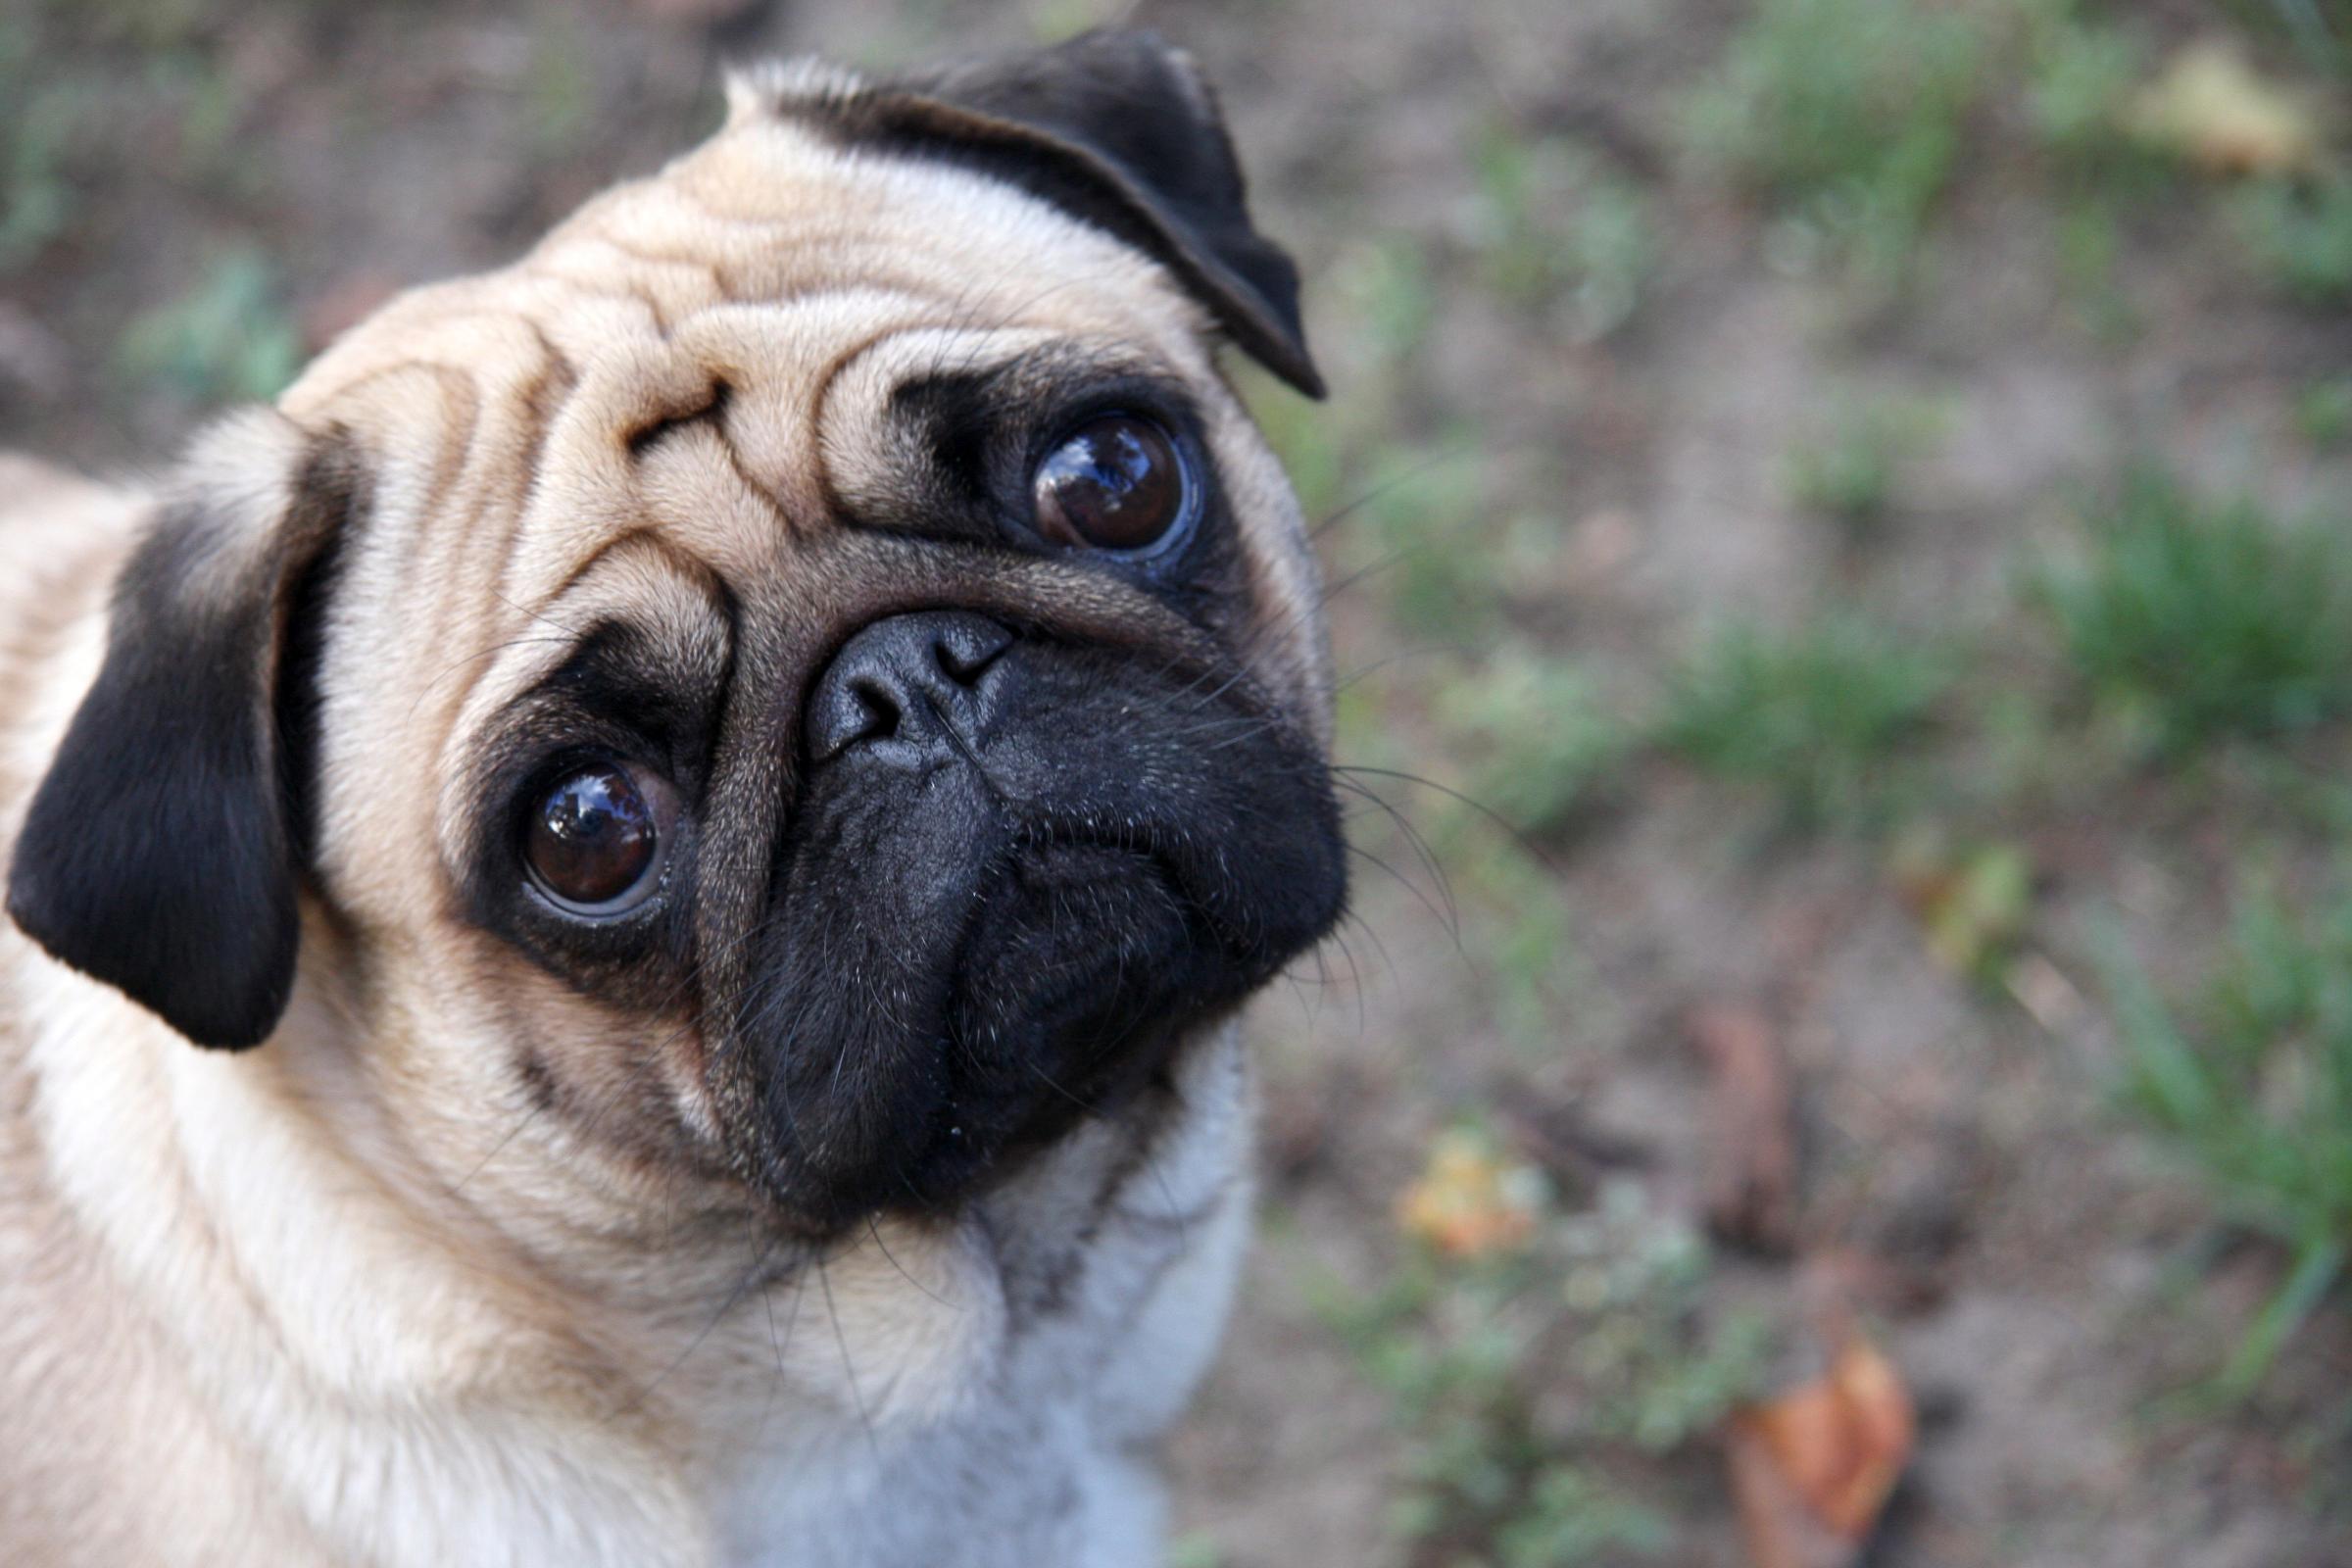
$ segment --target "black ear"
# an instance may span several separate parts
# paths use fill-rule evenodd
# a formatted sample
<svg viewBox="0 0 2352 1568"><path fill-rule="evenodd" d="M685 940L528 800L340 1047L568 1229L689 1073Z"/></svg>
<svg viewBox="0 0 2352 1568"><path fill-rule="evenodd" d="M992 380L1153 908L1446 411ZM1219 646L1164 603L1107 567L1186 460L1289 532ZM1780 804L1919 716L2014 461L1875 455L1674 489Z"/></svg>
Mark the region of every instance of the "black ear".
<svg viewBox="0 0 2352 1568"><path fill-rule="evenodd" d="M353 484L339 442L310 440L276 415L261 411L231 419L204 438L117 582L105 659L32 801L9 869L7 908L19 926L57 958L122 991L200 1045L239 1049L259 1044L272 1029L291 992L298 939L299 815L292 779L312 714L300 693L298 621L313 616Z"/></svg>
<svg viewBox="0 0 2352 1568"><path fill-rule="evenodd" d="M1101 29L1038 52L949 67L869 86L850 80L778 85L767 95L772 109L810 117L857 143L962 163L1037 194L1154 257L1207 307L1231 340L1299 391L1320 398L1325 387L1307 350L1299 313L1298 271L1287 255L1255 231L1247 213L1245 181L1212 91L1191 58L1149 31Z"/></svg>

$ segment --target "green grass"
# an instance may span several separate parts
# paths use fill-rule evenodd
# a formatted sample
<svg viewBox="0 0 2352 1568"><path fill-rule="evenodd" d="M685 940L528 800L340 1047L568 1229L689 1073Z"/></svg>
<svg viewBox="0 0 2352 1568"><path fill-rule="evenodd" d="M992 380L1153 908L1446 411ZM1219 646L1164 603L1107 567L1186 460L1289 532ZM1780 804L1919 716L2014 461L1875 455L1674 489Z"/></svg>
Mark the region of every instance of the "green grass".
<svg viewBox="0 0 2352 1568"><path fill-rule="evenodd" d="M1486 288L1519 310L1562 310L1575 339L1596 342L1626 323L1637 312L1661 252L1645 193L1561 138L1530 135L1500 126L1483 136L1472 155L1472 245Z"/></svg>
<svg viewBox="0 0 2352 1568"><path fill-rule="evenodd" d="M1289 477L1306 523L1311 529L1330 517L1348 501L1348 489L1354 464L1354 444L1346 432L1345 407L1330 408L1301 397L1253 364L1236 365L1233 377L1257 426Z"/></svg>
<svg viewBox="0 0 2352 1568"><path fill-rule="evenodd" d="M2052 177L2048 196L2054 221L2056 267L2068 303L2090 333L2111 343L2135 337L2141 324L2120 282L2129 227L2180 187L2179 162L2152 147L2132 127L2132 107L2156 67L2156 52L2147 38L2110 8L2095 8L2079 0L2018 0L2023 85L2020 106L2024 125Z"/></svg>
<svg viewBox="0 0 2352 1568"><path fill-rule="evenodd" d="M1491 658L1480 670L1448 683L1438 695L1439 716L1460 751L1473 759L1467 792L1518 830L1538 836L1558 830L1591 798L1630 750L1630 737L1624 725L1608 710L1589 677L1575 662L1513 645Z"/></svg>
<svg viewBox="0 0 2352 1568"><path fill-rule="evenodd" d="M1974 13L1923 0L1762 0L1731 45L1717 76L1690 105L1690 135L1702 158L1765 199L1777 212L1817 228L1882 282L1901 279L1936 204L1958 172L1970 119L1988 81L1989 39Z"/></svg>
<svg viewBox="0 0 2352 1568"><path fill-rule="evenodd" d="M1712 774L1764 789L1796 826L1813 827L1876 818L1883 811L1892 767L1904 750L1927 730L1951 678L1940 654L1856 617L1838 614L1786 635L1740 623L1728 628L1676 673L1656 734L1662 746Z"/></svg>
<svg viewBox="0 0 2352 1568"><path fill-rule="evenodd" d="M58 82L44 61L34 30L17 22L0 21L0 99L9 106L0 116L0 273L24 265L67 229L74 211L74 196L68 174L67 159L83 119L78 92L69 83Z"/></svg>
<svg viewBox="0 0 2352 1568"><path fill-rule="evenodd" d="M1690 1453L1736 1402L1756 1393L1769 1361L1770 1338L1760 1318L1707 1310L1713 1259L1703 1239L1631 1184L1611 1184L1592 1208L1571 1214L1544 1200L1525 1244L1494 1255L1452 1260L1417 1248L1370 1298L1323 1288L1320 1308L1387 1397L1407 1455L1389 1522L1414 1568L1565 1568L1642 1560L1662 1552L1674 1539L1655 1468L1663 1457ZM1573 1397L1538 1397L1538 1391L1566 1389Z"/></svg>
<svg viewBox="0 0 2352 1568"><path fill-rule="evenodd" d="M1931 439L1937 422L1933 410L1920 403L1880 398L1845 401L1835 411L1822 436L1793 447L1784 464L1784 481L1789 498L1796 506L1860 531L1884 519L1896 503L1903 466Z"/></svg>
<svg viewBox="0 0 2352 1568"><path fill-rule="evenodd" d="M2339 171L2306 179L2278 178L2257 182L2236 195L2233 206L2236 230L2254 267L2280 292L2307 305L2329 307L2352 303L2352 175Z"/></svg>
<svg viewBox="0 0 2352 1568"><path fill-rule="evenodd" d="M2352 443L2352 376L2333 376L2312 382L2299 389L2294 398L2293 415L2297 430L2304 440L2319 448L2331 449Z"/></svg>
<svg viewBox="0 0 2352 1568"><path fill-rule="evenodd" d="M2040 147L2081 172L2109 174L2120 165L2147 162L2124 127L2128 105L2151 70L2151 50L2137 31L2086 16L2076 0L2041 0L2028 9L2024 106L2028 123Z"/></svg>
<svg viewBox="0 0 2352 1568"><path fill-rule="evenodd" d="M138 317L126 328L119 345L120 368L128 378L142 382L159 381L195 404L268 400L283 389L300 368L303 356L300 332L285 307L275 270L257 252L239 249L216 256L195 285L177 300Z"/></svg>
<svg viewBox="0 0 2352 1568"><path fill-rule="evenodd" d="M176 136L176 165L183 180L205 184L233 198L258 196L268 190L270 164L265 147L242 135L252 110L249 91L219 52L179 49L154 55L144 66L144 89L152 103L169 106Z"/></svg>
<svg viewBox="0 0 2352 1568"><path fill-rule="evenodd" d="M1336 307L1351 328L1348 335L1368 350L1377 368L1392 373L1406 367L1419 354L1436 323L1441 297L1426 245L1405 236L1390 235L1348 252L1335 267L1330 288Z"/></svg>
<svg viewBox="0 0 2352 1568"><path fill-rule="evenodd" d="M2273 23L2279 33L2293 43L2311 68L2339 74L2352 74L2352 17L2346 16L2337 0L2236 0L2231 9L2252 20Z"/></svg>
<svg viewBox="0 0 2352 1568"><path fill-rule="evenodd" d="M2286 1281L2231 1354L2219 1379L2221 1391L2235 1397L2252 1393L2299 1323L2342 1277L2352 1240L2352 898L2318 912L2299 912L2273 897L2246 900L2231 937L2199 995L2177 1006L2165 1004L2140 969L2121 962L2109 966L2124 1065L2124 1102L2209 1186L2221 1210L2235 1223L2283 1245L2292 1258Z"/></svg>
<svg viewBox="0 0 2352 1568"><path fill-rule="evenodd" d="M1562 1012L1592 977L1576 942L1576 922L1556 871L1474 810L1455 810L1440 820L1431 833L1432 847L1454 897L1465 961L1478 975L1476 1016L1531 1066L1557 1062Z"/></svg>
<svg viewBox="0 0 2352 1568"><path fill-rule="evenodd" d="M1492 640L1503 587L1496 569L1496 536L1490 477L1475 441L1463 438L1427 454L1398 452L1375 460L1371 478L1359 489L1358 515L1349 519L1349 563L1343 570L1379 593L1407 633L1469 647Z"/></svg>
<svg viewBox="0 0 2352 1568"><path fill-rule="evenodd" d="M2086 556L2071 570L2044 569L2034 587L2055 623L2073 672L2097 700L2114 706L2165 752L2175 753L2226 734L2263 735L2298 729L2352 710L2352 534L2342 518L2286 525L2249 501L2205 501L2159 471L2131 474L2111 501L2090 514Z"/></svg>

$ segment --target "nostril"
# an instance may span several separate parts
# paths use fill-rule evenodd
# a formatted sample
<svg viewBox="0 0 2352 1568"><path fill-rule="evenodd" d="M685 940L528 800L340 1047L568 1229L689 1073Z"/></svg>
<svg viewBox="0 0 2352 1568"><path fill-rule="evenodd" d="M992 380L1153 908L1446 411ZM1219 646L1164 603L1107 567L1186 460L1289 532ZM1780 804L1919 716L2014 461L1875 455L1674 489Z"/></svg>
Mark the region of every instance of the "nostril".
<svg viewBox="0 0 2352 1568"><path fill-rule="evenodd" d="M1017 639L1008 627L973 613L922 612L882 618L858 631L839 649L810 691L802 730L812 762L823 762L854 748L876 746L892 766L915 766L934 752L944 756L976 739L992 721L993 688L1004 684L1006 653Z"/></svg>
<svg viewBox="0 0 2352 1568"><path fill-rule="evenodd" d="M950 623L937 634L933 643L933 656L940 670L958 685L972 687L1012 642L1013 635L1008 628L975 617L963 617Z"/></svg>
<svg viewBox="0 0 2352 1568"><path fill-rule="evenodd" d="M897 734L903 718L903 711L899 696L879 679L862 675L849 682L849 690L861 713L863 721L847 743L856 743L889 738Z"/></svg>

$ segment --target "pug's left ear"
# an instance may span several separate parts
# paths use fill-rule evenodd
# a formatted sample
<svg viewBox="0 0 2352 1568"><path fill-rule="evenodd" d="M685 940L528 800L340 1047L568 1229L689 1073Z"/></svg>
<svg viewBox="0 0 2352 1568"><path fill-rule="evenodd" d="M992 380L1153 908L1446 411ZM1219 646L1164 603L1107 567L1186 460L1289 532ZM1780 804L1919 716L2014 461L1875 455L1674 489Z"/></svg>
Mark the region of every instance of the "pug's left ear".
<svg viewBox="0 0 2352 1568"><path fill-rule="evenodd" d="M357 480L343 442L309 436L272 411L236 415L200 439L116 584L105 658L32 801L9 868L7 912L54 957L120 990L200 1045L237 1049L259 1044L273 1028L292 991L299 927L297 893L304 825L298 799L316 700L302 688L315 658L318 601Z"/></svg>
<svg viewBox="0 0 2352 1568"><path fill-rule="evenodd" d="M1033 53L958 65L873 84L812 66L742 77L732 87L736 116L763 112L801 117L858 144L962 164L1041 197L1153 257L1202 303L1234 343L1305 395L1320 398L1326 389L1307 348L1298 306L1298 273L1288 256L1254 229L1247 212L1245 180L1211 88L1190 56L1148 31L1107 28Z"/></svg>

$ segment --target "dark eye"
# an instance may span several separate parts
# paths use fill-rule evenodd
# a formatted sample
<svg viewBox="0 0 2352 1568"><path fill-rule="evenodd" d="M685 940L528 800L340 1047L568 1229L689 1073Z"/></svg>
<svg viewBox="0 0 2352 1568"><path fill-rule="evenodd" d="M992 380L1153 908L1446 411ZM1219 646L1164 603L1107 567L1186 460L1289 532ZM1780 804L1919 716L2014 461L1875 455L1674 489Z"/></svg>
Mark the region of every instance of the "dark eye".
<svg viewBox="0 0 2352 1568"><path fill-rule="evenodd" d="M1035 528L1049 542L1071 548L1133 553L1151 550L1166 541L1188 512L1188 482L1182 459L1169 435L1153 422L1127 416L1098 416L1072 430L1039 464L1031 480Z"/></svg>
<svg viewBox="0 0 2352 1568"><path fill-rule="evenodd" d="M602 763L584 767L556 783L536 804L523 827L523 856L530 874L542 893L569 913L615 914L641 904L657 887L664 828L675 815L666 784L617 764Z"/></svg>

